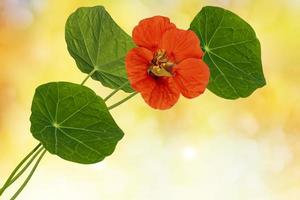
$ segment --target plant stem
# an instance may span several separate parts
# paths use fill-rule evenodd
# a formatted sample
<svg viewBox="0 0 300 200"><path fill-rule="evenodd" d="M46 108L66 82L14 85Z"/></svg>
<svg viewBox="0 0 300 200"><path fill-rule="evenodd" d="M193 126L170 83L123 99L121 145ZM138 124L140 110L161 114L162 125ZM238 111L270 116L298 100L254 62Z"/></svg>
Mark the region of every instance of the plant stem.
<svg viewBox="0 0 300 200"><path fill-rule="evenodd" d="M35 171L41 160L45 154L46 152L46 151L45 149L39 157L35 164L30 173L24 182L13 196L10 200L12 200L16 199L19 194L20 194L31 178Z"/></svg>
<svg viewBox="0 0 300 200"><path fill-rule="evenodd" d="M86 77L82 82L81 85L84 85L85 83L89 78L90 77L97 71L97 69L93 69Z"/></svg>
<svg viewBox="0 0 300 200"><path fill-rule="evenodd" d="M31 164L40 153L43 149L44 148L40 148L33 156L30 160L23 168L10 182L7 187L9 186L19 178Z"/></svg>
<svg viewBox="0 0 300 200"><path fill-rule="evenodd" d="M106 97L104 98L104 102L105 102L110 98L121 89L128 84L130 83L128 82L125 83L121 85L121 86L116 89Z"/></svg>
<svg viewBox="0 0 300 200"><path fill-rule="evenodd" d="M133 93L122 100L116 103L109 107L108 106L108 110L110 110L120 105L128 100L137 94L137 92L135 92Z"/></svg>
<svg viewBox="0 0 300 200"><path fill-rule="evenodd" d="M19 163L10 175L9 178L8 178L3 186L0 190L0 196L2 195L4 191L10 184L10 183L14 176L20 168L34 153L40 148L41 144L42 143L39 143L23 160Z"/></svg>

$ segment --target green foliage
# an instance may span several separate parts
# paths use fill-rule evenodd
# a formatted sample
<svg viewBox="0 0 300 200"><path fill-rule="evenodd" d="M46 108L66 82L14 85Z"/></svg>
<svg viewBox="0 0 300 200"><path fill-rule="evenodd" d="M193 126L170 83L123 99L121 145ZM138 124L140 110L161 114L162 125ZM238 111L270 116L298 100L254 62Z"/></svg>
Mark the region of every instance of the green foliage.
<svg viewBox="0 0 300 200"><path fill-rule="evenodd" d="M247 97L258 88L262 87L266 84L263 73L261 61L261 51L260 44L252 27L237 15L225 9L216 7L204 7L193 20L189 28L197 34L201 41L201 46L205 53L203 60L209 65L211 75L208 89L217 95L224 98L231 99L235 99L241 97Z"/></svg>
<svg viewBox="0 0 300 200"><path fill-rule="evenodd" d="M113 152L117 143L123 136L123 132L114 121L101 97L97 96L92 90L84 86L65 82L57 82L43 85L37 88L32 104L31 131L34 137L39 140L48 151L70 161L81 163L94 163L102 160ZM249 96L254 90L265 85L265 81L262 69L260 44L253 29L243 20L232 12L216 7L204 7L193 21L190 28L197 34L201 41L201 46L205 52L203 59L209 65L211 76L208 88L214 93L223 98L232 99ZM116 89L121 88L128 93L133 91L128 82L124 64L124 59L128 51L134 47L132 40L113 20L102 6L80 8L69 17L66 26L66 40L70 54L75 60L78 67L82 72L87 73L94 79L99 81L105 86Z"/></svg>
<svg viewBox="0 0 300 200"><path fill-rule="evenodd" d="M88 74L92 73L92 78L101 82L105 86L114 89L116 89L128 81L124 62L127 52L135 46L130 36L123 31L114 21L105 9L101 6L97 6L95 7L86 7L80 8L72 14L70 16L67 21L65 31L65 37L69 52L75 60L78 67L81 71ZM134 92L128 83L126 86L121 88L126 92Z"/></svg>
<svg viewBox="0 0 300 200"><path fill-rule="evenodd" d="M117 143L123 136L123 132L114 121L107 108L103 100L87 87L76 84L65 82L52 82L39 86L36 90L32 104L32 113L30 118L31 124L31 131L34 137L39 140L50 153L55 154L66 160L86 164L99 162L109 155L113 153Z"/></svg>
<svg viewBox="0 0 300 200"><path fill-rule="evenodd" d="M136 95L128 81L124 63L127 52L134 47L133 41L113 20L102 6L80 8L68 17L65 29L65 37L69 52L76 62L78 68L88 75L80 85L67 82L53 82L42 85L37 88L34 96L31 109L32 113L30 118L32 135L41 143L20 162L0 189L0 195L23 174L33 161L39 156L28 176L11 199L15 199L24 188L32 176L42 158L47 151L69 161L85 164L97 163L113 153L117 144L122 138L124 134L115 122L109 111ZM204 7L192 22L190 28L197 34L201 41L201 46L205 53L203 59L209 66L211 75L208 89L220 97L231 99L248 96L258 88L266 85L262 69L260 44L254 31L248 23L230 11L216 7ZM105 100L107 100L119 90L133 93L108 108L103 99L95 94L96 93L82 84L90 77L101 82L104 86L115 89Z"/></svg>

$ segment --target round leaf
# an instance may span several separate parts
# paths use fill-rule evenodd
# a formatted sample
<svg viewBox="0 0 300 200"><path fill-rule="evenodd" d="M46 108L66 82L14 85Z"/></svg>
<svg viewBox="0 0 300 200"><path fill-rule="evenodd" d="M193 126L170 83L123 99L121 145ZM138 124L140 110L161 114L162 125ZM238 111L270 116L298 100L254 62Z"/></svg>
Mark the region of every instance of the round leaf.
<svg viewBox="0 0 300 200"><path fill-rule="evenodd" d="M121 29L114 21L105 9L101 6L97 6L95 7L83 7L78 9L72 14L71 14L66 23L65 32L65 37L69 52L75 60L78 67L81 71L88 74L92 73L92 78L101 82L105 86L114 89L118 88L128 82L127 75L125 68L125 56L130 49L134 47L134 44L130 36ZM120 88L126 92L134 92L128 83L125 87Z"/></svg>
<svg viewBox="0 0 300 200"><path fill-rule="evenodd" d="M41 142L50 153L55 154L66 160L86 164L99 162L109 155L113 153L117 143L123 136L123 132L114 121L107 108L103 100L87 87L76 84L65 82L52 82L39 86L36 90L32 104L32 113L30 118L31 124L31 131L34 137Z"/></svg>
<svg viewBox="0 0 300 200"><path fill-rule="evenodd" d="M241 97L246 97L253 93L256 89L265 85L265 79L263 73L261 61L261 51L260 44L252 27L237 15L225 9L216 7L204 7L191 23L190 29L196 33L200 39L202 48L205 52L203 59L209 66L211 75L208 89L217 95L224 98L231 99L235 99Z"/></svg>

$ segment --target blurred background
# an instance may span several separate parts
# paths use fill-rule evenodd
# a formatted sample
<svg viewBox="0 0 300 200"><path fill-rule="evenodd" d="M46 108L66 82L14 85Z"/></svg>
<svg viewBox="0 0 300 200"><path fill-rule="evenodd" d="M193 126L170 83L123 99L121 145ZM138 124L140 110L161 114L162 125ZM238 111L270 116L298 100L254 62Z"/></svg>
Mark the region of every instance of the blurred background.
<svg viewBox="0 0 300 200"><path fill-rule="evenodd" d="M81 165L65 161L53 155L46 154L34 176L18 199L23 200L63 200L67 199L78 200L163 200L167 199L174 200L300 200L300 90L300 50L300 0L137 0L74 0L70 1L54 0L0 0L0 184L2 185L14 167L38 142L31 136L29 118L32 97L37 86L46 82L62 80L79 83L86 77L77 68L74 61L68 53L64 39L64 27L67 17L80 6L104 5L117 23L130 34L132 29L141 19L155 15L167 15L179 28L187 29L191 21L204 5L217 5L231 10L241 16L253 26L261 42L263 63L267 86L254 92L249 98L232 101L219 98L208 91L198 98L191 100L181 98L174 108L166 111L157 111L152 109L138 96L112 111L113 116L126 135L118 145L114 154L100 163L92 165ZM85 84L92 88L103 98L111 91L102 87L100 83L90 80ZM8 190L1 200L7 200L16 189L16 186ZM110 104L125 96L123 92L110 100Z"/></svg>

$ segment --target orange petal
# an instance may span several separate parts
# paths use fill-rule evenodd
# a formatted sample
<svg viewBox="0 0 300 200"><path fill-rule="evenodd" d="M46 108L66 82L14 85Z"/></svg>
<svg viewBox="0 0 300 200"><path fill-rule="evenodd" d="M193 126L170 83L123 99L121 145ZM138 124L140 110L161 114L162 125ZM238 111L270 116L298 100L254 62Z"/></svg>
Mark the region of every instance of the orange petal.
<svg viewBox="0 0 300 200"><path fill-rule="evenodd" d="M200 59L191 58L189 59L184 60L177 65L173 67L174 79L182 95L188 98L193 98L198 96L204 92L207 85L209 81L210 72L208 66Z"/></svg>
<svg viewBox="0 0 300 200"><path fill-rule="evenodd" d="M140 92L150 87L154 87L155 82L152 77L148 75L148 70L150 63L153 58L153 56L152 52L145 48L140 47L136 47L131 50L127 55L125 60L126 64L126 69L129 81L131 85L135 90Z"/></svg>
<svg viewBox="0 0 300 200"><path fill-rule="evenodd" d="M150 90L145 91L141 93L145 101L153 108L163 110L171 108L178 100L180 95L180 93L173 79L171 78L159 78L157 79L156 80L156 85Z"/></svg>
<svg viewBox="0 0 300 200"><path fill-rule="evenodd" d="M170 22L169 18L161 16L154 16L154 17L144 19L144 20L140 21L138 25L133 29L133 39L137 46L139 46L147 48L153 51L155 51L156 50L163 35L166 31L177 27L174 24Z"/></svg>
<svg viewBox="0 0 300 200"><path fill-rule="evenodd" d="M203 54L203 53L200 47L200 42L196 34L193 31L187 30L176 29L178 28L174 29L171 29L164 33L163 37L159 46L159 48L166 50L168 54L169 59L170 59L175 62L178 63L183 60L189 58L198 58L198 59L202 58Z"/></svg>

